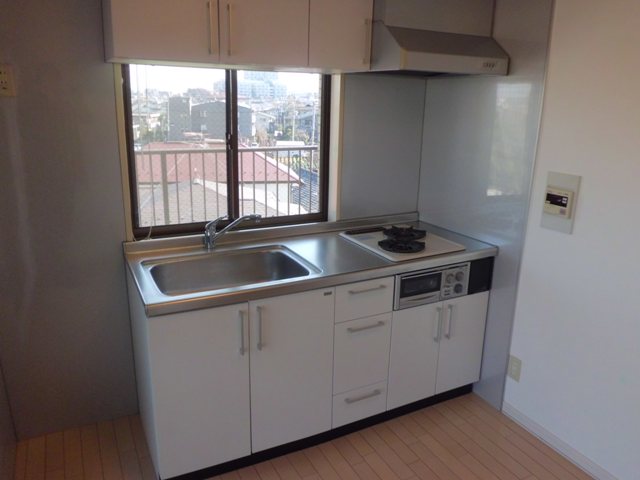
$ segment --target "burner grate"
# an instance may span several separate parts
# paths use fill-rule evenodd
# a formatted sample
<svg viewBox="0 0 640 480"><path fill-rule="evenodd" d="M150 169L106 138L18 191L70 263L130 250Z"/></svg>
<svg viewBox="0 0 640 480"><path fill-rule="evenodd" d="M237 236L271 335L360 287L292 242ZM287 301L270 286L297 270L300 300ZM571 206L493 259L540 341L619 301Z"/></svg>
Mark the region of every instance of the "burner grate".
<svg viewBox="0 0 640 480"><path fill-rule="evenodd" d="M386 239L378 242L378 244L383 250L395 253L417 253L423 251L425 248L425 243L413 240L406 240Z"/></svg>

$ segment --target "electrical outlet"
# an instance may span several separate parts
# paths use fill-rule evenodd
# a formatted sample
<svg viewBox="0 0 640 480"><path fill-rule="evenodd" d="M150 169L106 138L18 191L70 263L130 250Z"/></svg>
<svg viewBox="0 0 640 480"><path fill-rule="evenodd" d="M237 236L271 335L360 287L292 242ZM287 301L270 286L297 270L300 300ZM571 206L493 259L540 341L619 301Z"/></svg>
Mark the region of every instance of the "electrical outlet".
<svg viewBox="0 0 640 480"><path fill-rule="evenodd" d="M518 358L510 354L508 368L508 376L514 380L519 382L521 374L522 361Z"/></svg>
<svg viewBox="0 0 640 480"><path fill-rule="evenodd" d="M15 97L16 93L14 80L12 68L10 65L0 65L0 96Z"/></svg>

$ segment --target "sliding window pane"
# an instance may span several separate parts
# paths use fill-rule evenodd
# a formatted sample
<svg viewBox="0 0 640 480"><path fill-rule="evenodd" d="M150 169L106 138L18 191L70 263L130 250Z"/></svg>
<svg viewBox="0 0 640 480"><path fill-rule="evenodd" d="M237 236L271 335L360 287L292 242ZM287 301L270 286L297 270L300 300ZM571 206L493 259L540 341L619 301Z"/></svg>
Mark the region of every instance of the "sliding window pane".
<svg viewBox="0 0 640 480"><path fill-rule="evenodd" d="M255 213L268 217L278 217L320 212L320 169L321 81L320 74L249 71L238 71L238 119L239 204L241 216Z"/></svg>
<svg viewBox="0 0 640 480"><path fill-rule="evenodd" d="M131 137L134 143L136 203L138 227L181 224L207 221L228 214L227 160L226 147L226 96L225 71L220 69L190 68L161 66L129 65L131 103Z"/></svg>

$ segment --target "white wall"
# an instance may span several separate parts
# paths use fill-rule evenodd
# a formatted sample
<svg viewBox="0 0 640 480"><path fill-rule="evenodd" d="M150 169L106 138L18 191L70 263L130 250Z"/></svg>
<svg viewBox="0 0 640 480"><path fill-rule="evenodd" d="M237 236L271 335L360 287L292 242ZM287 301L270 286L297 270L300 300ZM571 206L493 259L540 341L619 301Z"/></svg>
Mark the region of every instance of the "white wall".
<svg viewBox="0 0 640 480"><path fill-rule="evenodd" d="M493 288L491 293L484 347L481 381L475 386L475 391L497 407L501 406L516 296L516 287L529 199L529 193L541 110L552 1L497 0L495 13L494 36L510 55L511 63L509 76L437 77L428 79L420 183L419 210L421 219L499 246L500 251L495 263Z"/></svg>
<svg viewBox="0 0 640 480"><path fill-rule="evenodd" d="M354 218L416 211L418 191L425 83L424 78L399 76L366 74L368 75L346 75L344 87L344 119L342 159L339 174L339 218Z"/></svg>
<svg viewBox="0 0 640 480"><path fill-rule="evenodd" d="M523 360L520 383L508 379L504 406L523 415L570 450L574 450L619 479L640 479L640 294L640 249L636 246L640 233L640 87L640 3L636 0L556 0L541 132L520 281L511 352ZM540 228L544 186L548 170L583 176L572 236Z"/></svg>
<svg viewBox="0 0 640 480"><path fill-rule="evenodd" d="M0 98L0 219L0 348L9 398L19 438L23 438L72 426L137 412L125 279L121 244L125 231L115 111L113 66L103 63L101 0L70 0L55 2L0 0L0 62L14 65L18 98Z"/></svg>

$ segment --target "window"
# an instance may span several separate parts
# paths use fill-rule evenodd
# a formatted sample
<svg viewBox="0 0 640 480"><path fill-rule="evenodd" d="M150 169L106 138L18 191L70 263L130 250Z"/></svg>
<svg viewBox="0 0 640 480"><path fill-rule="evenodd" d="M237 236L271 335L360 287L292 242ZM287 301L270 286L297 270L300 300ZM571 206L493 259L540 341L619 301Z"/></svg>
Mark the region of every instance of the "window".
<svg viewBox="0 0 640 480"><path fill-rule="evenodd" d="M200 232L205 222L223 216L232 219L255 213L264 216L259 225L287 224L326 220L328 173L328 118L329 78L318 74L249 71L138 65L123 66L125 106L128 122L129 165L134 233L135 237Z"/></svg>

